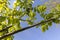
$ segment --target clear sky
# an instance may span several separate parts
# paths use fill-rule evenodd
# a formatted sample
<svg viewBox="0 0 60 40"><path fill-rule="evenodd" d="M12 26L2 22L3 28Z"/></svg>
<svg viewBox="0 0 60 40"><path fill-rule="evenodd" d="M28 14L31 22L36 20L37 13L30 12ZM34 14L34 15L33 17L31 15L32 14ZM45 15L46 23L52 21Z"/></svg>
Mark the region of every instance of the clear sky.
<svg viewBox="0 0 60 40"><path fill-rule="evenodd" d="M53 23L53 24L49 29L48 31L47 29L47 31L43 33L39 28L34 28L36 27L23 31L24 32L20 32L16 34L14 34L15 38L14 36L14 40L60 40L60 26L59 28L60 25L57 25ZM40 5L44 4L43 3L47 1L48 0L43 0L43 2L39 0L35 0L35 4L34 2L33 6ZM39 17L39 15L37 15L38 20L37 21L41 20L42 18ZM28 25L26 24L21 23L23 27L26 26ZM12 2L12 1L11 0L11 2ZM11 6L10 5L10 7L11 7Z"/></svg>

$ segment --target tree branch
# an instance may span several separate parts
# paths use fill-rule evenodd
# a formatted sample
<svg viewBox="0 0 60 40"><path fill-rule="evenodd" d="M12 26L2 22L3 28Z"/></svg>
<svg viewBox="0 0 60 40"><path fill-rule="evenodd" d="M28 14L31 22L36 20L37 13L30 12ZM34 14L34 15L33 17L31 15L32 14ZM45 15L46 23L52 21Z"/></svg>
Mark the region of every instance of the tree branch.
<svg viewBox="0 0 60 40"><path fill-rule="evenodd" d="M6 30L12 27L12 25L11 25L7 27L6 27L1 30L0 31L1 32ZM18 19L23 21L27 21L31 22L32 21L28 20Z"/></svg>
<svg viewBox="0 0 60 40"><path fill-rule="evenodd" d="M41 24L47 22L54 20L55 19L49 19L49 20L42 22L38 23L34 25L23 28L14 32L8 33L0 37L0 39L2 39L11 35L15 34L19 32L22 32L23 31L31 28Z"/></svg>
<svg viewBox="0 0 60 40"><path fill-rule="evenodd" d="M32 22L30 20L26 20L20 19L18 20L25 21Z"/></svg>

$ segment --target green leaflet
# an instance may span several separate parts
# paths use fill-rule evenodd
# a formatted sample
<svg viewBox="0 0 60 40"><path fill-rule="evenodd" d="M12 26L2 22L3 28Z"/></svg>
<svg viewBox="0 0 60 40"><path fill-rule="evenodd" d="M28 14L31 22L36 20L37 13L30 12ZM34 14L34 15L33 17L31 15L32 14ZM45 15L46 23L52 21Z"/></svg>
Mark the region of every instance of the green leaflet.
<svg viewBox="0 0 60 40"><path fill-rule="evenodd" d="M52 21L55 22L53 23L60 24L60 20L58 19L56 19Z"/></svg>
<svg viewBox="0 0 60 40"><path fill-rule="evenodd" d="M52 26L52 21L50 21L46 24L48 24L48 26Z"/></svg>
<svg viewBox="0 0 60 40"><path fill-rule="evenodd" d="M8 29L8 31L9 33L15 31L15 29L12 25L12 27Z"/></svg>
<svg viewBox="0 0 60 40"><path fill-rule="evenodd" d="M3 39L5 40L13 40L14 37L13 36L9 36L5 38Z"/></svg>
<svg viewBox="0 0 60 40"><path fill-rule="evenodd" d="M27 20L28 24L29 25L33 25L33 22L28 22Z"/></svg>
<svg viewBox="0 0 60 40"><path fill-rule="evenodd" d="M48 25L46 24L44 25L42 25L41 28L42 32L46 32L44 31L48 30Z"/></svg>
<svg viewBox="0 0 60 40"><path fill-rule="evenodd" d="M54 13L53 15L53 13L48 13L50 14L46 14L44 18L44 19L48 20L47 19L53 18Z"/></svg>
<svg viewBox="0 0 60 40"><path fill-rule="evenodd" d="M27 0L29 5L30 2L31 4L33 0Z"/></svg>
<svg viewBox="0 0 60 40"><path fill-rule="evenodd" d="M46 22L45 24L44 20L42 20L40 26L41 24L41 28L42 32L44 32L49 29L47 28L50 26L52 26L52 21Z"/></svg>
<svg viewBox="0 0 60 40"><path fill-rule="evenodd" d="M9 27L9 32L15 31L21 29L20 23L18 18L13 18L12 22L10 24L14 25L10 28Z"/></svg>
<svg viewBox="0 0 60 40"><path fill-rule="evenodd" d="M34 8L34 12L37 12L37 8L35 6Z"/></svg>
<svg viewBox="0 0 60 40"><path fill-rule="evenodd" d="M46 10L46 6L44 5L39 5L37 8L37 12L40 13L47 11Z"/></svg>
<svg viewBox="0 0 60 40"><path fill-rule="evenodd" d="M29 15L31 18L35 17L35 13L32 11L30 11Z"/></svg>
<svg viewBox="0 0 60 40"><path fill-rule="evenodd" d="M13 18L12 23L12 24L16 24L19 23L19 19L17 18Z"/></svg>
<svg viewBox="0 0 60 40"><path fill-rule="evenodd" d="M10 28L8 30L9 33L15 31L19 30L20 28L21 30L21 26L19 25L15 25L17 24L14 25Z"/></svg>
<svg viewBox="0 0 60 40"><path fill-rule="evenodd" d="M0 16L0 22L4 21L5 19L6 21L6 17Z"/></svg>
<svg viewBox="0 0 60 40"><path fill-rule="evenodd" d="M14 17L10 16L6 19L8 19L8 25L12 24L13 20L13 18Z"/></svg>
<svg viewBox="0 0 60 40"><path fill-rule="evenodd" d="M60 11L60 5L59 3L56 7L56 10L59 11Z"/></svg>

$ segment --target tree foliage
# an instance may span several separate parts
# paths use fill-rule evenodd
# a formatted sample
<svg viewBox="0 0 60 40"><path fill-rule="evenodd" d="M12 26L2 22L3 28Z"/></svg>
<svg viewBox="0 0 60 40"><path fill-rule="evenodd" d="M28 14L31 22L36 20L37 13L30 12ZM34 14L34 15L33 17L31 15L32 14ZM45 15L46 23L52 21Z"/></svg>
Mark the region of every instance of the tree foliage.
<svg viewBox="0 0 60 40"><path fill-rule="evenodd" d="M15 2L13 3L13 7L11 8L9 6L12 5L12 4L10 4L10 0L4 0L2 1L2 0L0 0L0 30L3 30L4 29L5 30L0 32L0 37L7 34L7 33L10 33L22 29L20 22L21 23L21 21L24 21L25 22L26 21L28 23L28 25L33 25L33 24L36 24L33 22L38 19L36 19L36 15L39 14L43 18L43 20L41 20L39 23L41 22L41 24L38 25L35 25L35 26L40 26L41 25L41 27L40 27L42 31L44 32L49 29L49 26L52 26L52 23L56 23L56 24L59 24L60 23L60 4L57 4L54 8L51 9L51 11L49 13L46 13L47 9L48 6L45 5L39 5L35 7L32 7L32 5L34 3L34 0L15 0ZM0 40L13 40L14 37L13 37L13 35L11 35ZM25 20L22 19L24 16L28 16L25 18ZM53 19L53 20L50 20L50 19ZM7 29L4 29L4 28L7 28ZM45 22L45 20L47 21ZM48 20L50 20L49 22ZM9 27L9 26L11 26ZM8 28L7 27L8 27Z"/></svg>

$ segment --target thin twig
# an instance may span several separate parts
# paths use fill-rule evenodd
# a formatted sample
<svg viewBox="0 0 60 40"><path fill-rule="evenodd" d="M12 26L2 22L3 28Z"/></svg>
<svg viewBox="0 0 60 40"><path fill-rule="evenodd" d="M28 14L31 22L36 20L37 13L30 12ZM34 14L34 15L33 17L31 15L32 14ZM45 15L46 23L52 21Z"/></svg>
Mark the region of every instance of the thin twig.
<svg viewBox="0 0 60 40"><path fill-rule="evenodd" d="M25 21L32 22L30 20L26 20L20 19L21 21Z"/></svg>
<svg viewBox="0 0 60 40"><path fill-rule="evenodd" d="M7 27L6 27L1 30L0 31L1 32L6 30L12 27L12 25L11 25ZM32 22L29 20L27 20L19 19L23 21L27 21Z"/></svg>

